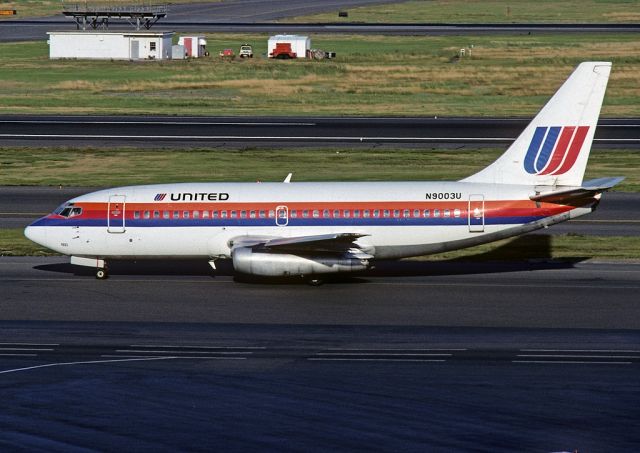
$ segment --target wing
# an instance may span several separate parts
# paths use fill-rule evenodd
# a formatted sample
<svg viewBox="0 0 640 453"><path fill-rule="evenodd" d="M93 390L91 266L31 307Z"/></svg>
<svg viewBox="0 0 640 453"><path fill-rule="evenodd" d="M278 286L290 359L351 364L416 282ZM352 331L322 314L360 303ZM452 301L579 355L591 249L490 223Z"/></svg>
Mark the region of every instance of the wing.
<svg viewBox="0 0 640 453"><path fill-rule="evenodd" d="M361 246L355 243L356 239L369 235L358 233L332 233L330 234L291 237L240 236L232 240L232 249L243 247L248 247L265 252L301 254L318 253L343 254L348 253L352 256L362 259L374 258L362 250Z"/></svg>

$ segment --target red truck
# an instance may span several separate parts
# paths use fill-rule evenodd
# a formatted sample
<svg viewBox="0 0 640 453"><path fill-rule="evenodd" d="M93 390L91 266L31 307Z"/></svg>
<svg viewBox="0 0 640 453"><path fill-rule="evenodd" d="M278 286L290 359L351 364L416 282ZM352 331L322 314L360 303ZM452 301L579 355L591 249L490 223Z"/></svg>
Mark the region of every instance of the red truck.
<svg viewBox="0 0 640 453"><path fill-rule="evenodd" d="M271 52L270 57L275 58L286 59L293 58L297 58L297 54L294 52L292 52L291 45L290 43L276 43L275 49Z"/></svg>

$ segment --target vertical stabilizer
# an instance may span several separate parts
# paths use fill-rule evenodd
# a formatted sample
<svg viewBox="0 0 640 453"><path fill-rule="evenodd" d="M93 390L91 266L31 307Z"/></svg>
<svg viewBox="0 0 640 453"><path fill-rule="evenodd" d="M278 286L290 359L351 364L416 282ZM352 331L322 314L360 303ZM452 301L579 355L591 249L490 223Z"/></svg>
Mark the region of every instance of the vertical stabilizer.
<svg viewBox="0 0 640 453"><path fill-rule="evenodd" d="M582 62L504 154L483 170L463 180L465 182L540 185L581 186L592 143L611 68L611 62Z"/></svg>

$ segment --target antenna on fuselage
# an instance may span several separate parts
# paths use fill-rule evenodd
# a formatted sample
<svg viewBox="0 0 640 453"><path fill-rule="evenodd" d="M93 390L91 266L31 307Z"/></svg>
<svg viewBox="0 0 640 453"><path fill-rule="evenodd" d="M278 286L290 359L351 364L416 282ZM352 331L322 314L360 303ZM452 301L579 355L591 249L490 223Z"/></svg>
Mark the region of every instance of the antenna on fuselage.
<svg viewBox="0 0 640 453"><path fill-rule="evenodd" d="M287 183L287 184L291 182L291 180L293 173L289 173L285 179L284 179L283 183Z"/></svg>

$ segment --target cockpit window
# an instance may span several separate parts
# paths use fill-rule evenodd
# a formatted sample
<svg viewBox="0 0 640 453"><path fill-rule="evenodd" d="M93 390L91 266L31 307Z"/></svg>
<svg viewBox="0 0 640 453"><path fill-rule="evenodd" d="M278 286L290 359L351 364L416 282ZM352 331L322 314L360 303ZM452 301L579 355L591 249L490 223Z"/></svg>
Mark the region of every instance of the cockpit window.
<svg viewBox="0 0 640 453"><path fill-rule="evenodd" d="M82 207L76 207L72 203L68 204L64 204L57 208L53 213L62 216L60 217L69 218L78 216L82 214Z"/></svg>

